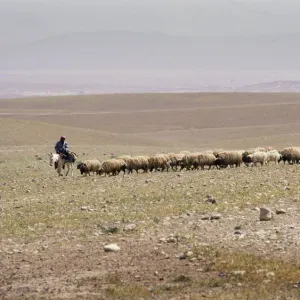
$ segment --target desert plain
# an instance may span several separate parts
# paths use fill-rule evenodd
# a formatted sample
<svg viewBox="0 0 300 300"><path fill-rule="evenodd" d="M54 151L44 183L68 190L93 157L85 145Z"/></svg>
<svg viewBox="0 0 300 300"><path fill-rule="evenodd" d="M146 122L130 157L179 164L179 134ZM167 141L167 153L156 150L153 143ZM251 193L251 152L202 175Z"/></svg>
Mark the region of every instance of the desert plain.
<svg viewBox="0 0 300 300"><path fill-rule="evenodd" d="M214 149L247 149L259 146L271 146L279 150L289 146L300 146L300 95L291 93L185 93L163 94L128 94L38 97L15 99L0 99L0 299L252 299L300 299L300 208L299 165L278 163L266 166L187 171L153 172L106 177L96 175L82 176L75 166L74 176L60 177L49 163L48 155L61 135L65 135L72 151L78 153L78 161L97 158L101 161L120 155L149 155L187 150L192 152ZM263 205L278 213L269 221L259 221L259 210ZM116 243L121 250L115 252L104 252L104 245Z"/></svg>

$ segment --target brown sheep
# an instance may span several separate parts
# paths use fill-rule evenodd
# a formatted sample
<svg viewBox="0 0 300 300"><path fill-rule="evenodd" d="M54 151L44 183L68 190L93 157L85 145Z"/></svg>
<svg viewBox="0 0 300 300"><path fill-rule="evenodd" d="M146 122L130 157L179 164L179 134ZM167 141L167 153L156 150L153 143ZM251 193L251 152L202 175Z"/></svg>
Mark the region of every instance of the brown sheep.
<svg viewBox="0 0 300 300"><path fill-rule="evenodd" d="M81 174L89 174L89 176L91 172L96 172L94 173L99 174L99 169L100 171L101 164L99 160L93 159L95 160L88 160L81 162L83 163L78 164L77 169L80 169Z"/></svg>
<svg viewBox="0 0 300 300"><path fill-rule="evenodd" d="M229 166L234 167L232 166L238 167L242 164L243 160L243 158L242 151L225 151L223 152L218 154L218 156L216 160L216 165L220 167L227 167Z"/></svg>
<svg viewBox="0 0 300 300"><path fill-rule="evenodd" d="M168 157L164 154L157 154L157 155L149 157L149 168L150 172L153 172L153 170L157 171L160 169L162 173L165 169L169 172L170 164Z"/></svg>
<svg viewBox="0 0 300 300"><path fill-rule="evenodd" d="M299 163L300 159L300 147L288 147L286 148L285 148L279 152L281 155L281 157L279 161L280 163L281 159L284 163L284 165L286 161L290 164Z"/></svg>
<svg viewBox="0 0 300 300"><path fill-rule="evenodd" d="M126 162L127 164L127 169L129 173L132 173L133 170L135 170L137 174L139 170L142 169L145 173L148 172L149 164L149 157L147 156L137 156L129 158L128 158Z"/></svg>
<svg viewBox="0 0 300 300"><path fill-rule="evenodd" d="M110 177L112 173L113 177L114 176L118 175L121 171L123 171L125 176L125 171L127 167L127 165L124 160L120 159L110 159L104 162L103 162L99 171L99 175L105 174L105 177L107 173Z"/></svg>

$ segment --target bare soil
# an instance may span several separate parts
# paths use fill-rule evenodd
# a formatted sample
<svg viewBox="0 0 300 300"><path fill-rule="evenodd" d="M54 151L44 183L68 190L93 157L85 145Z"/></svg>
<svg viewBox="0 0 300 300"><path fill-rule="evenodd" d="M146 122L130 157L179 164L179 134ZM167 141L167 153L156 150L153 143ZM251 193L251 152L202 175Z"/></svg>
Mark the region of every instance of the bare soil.
<svg viewBox="0 0 300 300"><path fill-rule="evenodd" d="M300 197L299 178L299 165L272 165L254 168L241 167L216 170L144 173L112 177L82 176L76 168L74 177L60 178L49 164L48 154L61 134L65 134L73 150L79 154L79 160L96 157L102 161L116 155L130 154L135 155L187 150L194 151L219 148L238 149L269 145L279 149L291 145L298 146L300 100L297 94L139 94L99 96L37 98L0 100L0 221L0 264L2 272L0 276L0 298L7 299L295 299L300 299L299 236L300 231L299 214ZM272 221L260 222L258 209L261 205L275 210L284 209L285 213L276 215ZM115 243L121 248L119 252L104 252L104 245ZM207 202L209 194L217 200L215 204Z"/></svg>

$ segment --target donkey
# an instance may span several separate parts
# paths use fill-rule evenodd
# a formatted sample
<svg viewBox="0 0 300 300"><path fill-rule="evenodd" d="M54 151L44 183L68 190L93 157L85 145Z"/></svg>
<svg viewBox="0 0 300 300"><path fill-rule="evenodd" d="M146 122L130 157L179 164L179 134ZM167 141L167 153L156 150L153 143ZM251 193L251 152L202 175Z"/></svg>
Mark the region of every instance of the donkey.
<svg viewBox="0 0 300 300"><path fill-rule="evenodd" d="M65 165L66 167L66 172L65 176L66 176L70 173L69 172L71 168L71 175L73 178L73 170L75 161L77 157L75 153L71 152L70 151L70 155L73 157L73 161L72 162L65 159L61 154L51 153L49 154L50 160L50 166L56 165L57 163L57 171L59 176L63 176L62 171Z"/></svg>

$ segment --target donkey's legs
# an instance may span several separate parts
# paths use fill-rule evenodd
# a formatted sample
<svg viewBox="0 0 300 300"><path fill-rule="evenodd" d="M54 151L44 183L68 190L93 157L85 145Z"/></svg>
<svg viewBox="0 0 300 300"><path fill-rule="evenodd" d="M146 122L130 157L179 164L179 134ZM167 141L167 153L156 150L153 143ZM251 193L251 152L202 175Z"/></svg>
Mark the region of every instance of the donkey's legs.
<svg viewBox="0 0 300 300"><path fill-rule="evenodd" d="M63 176L64 175L60 172L62 172L61 167L62 166L58 166L57 171L57 172L59 176Z"/></svg>
<svg viewBox="0 0 300 300"><path fill-rule="evenodd" d="M69 172L70 168L70 164L68 163L64 164L66 165L67 169L66 175L64 176L67 176Z"/></svg>
<svg viewBox="0 0 300 300"><path fill-rule="evenodd" d="M58 161L57 171L59 176L63 176L62 171L63 161L61 160Z"/></svg>

